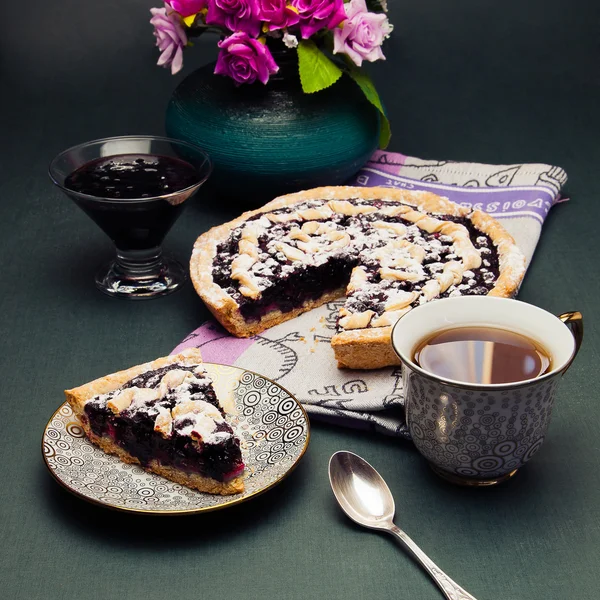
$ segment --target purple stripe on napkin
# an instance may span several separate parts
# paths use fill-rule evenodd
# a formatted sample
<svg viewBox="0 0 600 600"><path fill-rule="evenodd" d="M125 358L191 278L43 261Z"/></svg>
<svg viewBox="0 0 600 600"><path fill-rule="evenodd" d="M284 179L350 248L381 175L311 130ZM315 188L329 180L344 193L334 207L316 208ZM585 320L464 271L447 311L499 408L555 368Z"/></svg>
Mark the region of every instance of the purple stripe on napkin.
<svg viewBox="0 0 600 600"><path fill-rule="evenodd" d="M461 188L456 186L420 181L387 173L373 168L368 167L361 170L352 184L369 187L380 186L410 190L427 191L446 197L450 200L472 210L480 210L490 213L496 218L521 216L535 218L542 223L555 202L555 192L551 189L540 186L486 188L470 187Z"/></svg>
<svg viewBox="0 0 600 600"><path fill-rule="evenodd" d="M219 325L211 321L209 321L188 335L170 354L176 354L187 348L194 347L200 348L202 353L202 357L205 362L209 362L221 364L234 365L236 361L255 341L251 338L237 338L231 335Z"/></svg>

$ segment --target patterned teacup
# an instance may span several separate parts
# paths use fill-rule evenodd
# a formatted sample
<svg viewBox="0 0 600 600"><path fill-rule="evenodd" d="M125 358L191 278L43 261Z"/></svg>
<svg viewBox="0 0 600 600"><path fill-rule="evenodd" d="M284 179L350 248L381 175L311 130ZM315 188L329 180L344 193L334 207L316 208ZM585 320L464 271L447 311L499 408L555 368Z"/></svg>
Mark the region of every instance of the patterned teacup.
<svg viewBox="0 0 600 600"><path fill-rule="evenodd" d="M580 312L566 313L557 317L538 307L515 300L485 296L466 296L435 301L420 306L403 316L393 328L392 344L402 362L407 424L416 447L437 474L455 483L478 486L493 485L509 478L539 450L546 436L557 386L579 350L583 336L583 321ZM488 327L504 329L526 336L548 351L551 361L550 370L537 377L512 383L490 384L476 384L441 378L421 368L414 360L415 351L421 342L437 332L458 327Z"/></svg>

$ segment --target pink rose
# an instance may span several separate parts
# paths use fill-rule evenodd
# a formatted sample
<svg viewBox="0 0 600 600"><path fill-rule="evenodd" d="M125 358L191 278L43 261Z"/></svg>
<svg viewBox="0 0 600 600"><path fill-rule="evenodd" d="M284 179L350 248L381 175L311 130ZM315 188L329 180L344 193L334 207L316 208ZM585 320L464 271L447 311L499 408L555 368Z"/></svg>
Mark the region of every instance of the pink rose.
<svg viewBox="0 0 600 600"><path fill-rule="evenodd" d="M245 83L253 83L258 79L261 83L266 84L270 75L276 73L279 69L266 45L251 37L246 32L237 32L217 44L221 50L216 65L214 73L231 77L237 85Z"/></svg>
<svg viewBox="0 0 600 600"><path fill-rule="evenodd" d="M343 0L291 0L291 5L298 10L301 36L305 39L310 37L322 28L333 29L343 21L346 17Z"/></svg>
<svg viewBox="0 0 600 600"><path fill-rule="evenodd" d="M176 13L168 12L172 9L168 8L151 8L152 17L150 22L155 28L154 34L156 38L156 44L161 52L157 65L166 67L170 66L172 74L175 74L181 70L183 61L183 49L187 44L187 37L181 23L181 17Z"/></svg>
<svg viewBox="0 0 600 600"><path fill-rule="evenodd" d="M242 31L256 37L260 34L261 25L259 17L259 4L258 0L210 0L206 17L206 23L209 25L214 25L226 28L234 32Z"/></svg>
<svg viewBox="0 0 600 600"><path fill-rule="evenodd" d="M208 0L168 0L168 4L183 17L191 16L196 14L207 7Z"/></svg>
<svg viewBox="0 0 600 600"><path fill-rule="evenodd" d="M300 18L298 13L288 5L286 0L261 0L259 4L259 19L267 23L270 31L281 29L297 24Z"/></svg>
<svg viewBox="0 0 600 600"><path fill-rule="evenodd" d="M347 17L342 26L334 31L334 53L346 53L357 66L361 66L363 59L372 62L380 59L386 60L380 48L384 40L392 32L392 27L385 14L369 12L366 6L365 0L350 0L345 6Z"/></svg>

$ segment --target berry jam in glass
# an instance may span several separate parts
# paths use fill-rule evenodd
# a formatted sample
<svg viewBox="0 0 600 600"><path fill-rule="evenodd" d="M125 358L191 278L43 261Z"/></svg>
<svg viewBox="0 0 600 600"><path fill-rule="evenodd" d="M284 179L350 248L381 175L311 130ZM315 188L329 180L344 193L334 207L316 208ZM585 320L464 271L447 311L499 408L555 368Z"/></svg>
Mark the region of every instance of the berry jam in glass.
<svg viewBox="0 0 600 600"><path fill-rule="evenodd" d="M204 151L190 144L172 139L147 136L125 136L88 142L62 152L52 162L49 170L52 181L59 187L111 238L116 248L116 259L96 275L96 286L109 295L130 298L151 298L169 293L180 287L186 279L186 270L178 262L162 257L162 241L181 213L186 202L207 179L211 171L210 160Z"/></svg>
<svg viewBox="0 0 600 600"><path fill-rule="evenodd" d="M64 184L65 188L78 194L103 199L101 203L93 199L89 201L79 195L77 203L109 236L120 250L146 249L160 245L182 210L185 197L170 197L149 202L145 199L172 194L193 186L199 182L200 176L194 167L183 160L166 156L124 154L97 159L84 164L66 178Z"/></svg>

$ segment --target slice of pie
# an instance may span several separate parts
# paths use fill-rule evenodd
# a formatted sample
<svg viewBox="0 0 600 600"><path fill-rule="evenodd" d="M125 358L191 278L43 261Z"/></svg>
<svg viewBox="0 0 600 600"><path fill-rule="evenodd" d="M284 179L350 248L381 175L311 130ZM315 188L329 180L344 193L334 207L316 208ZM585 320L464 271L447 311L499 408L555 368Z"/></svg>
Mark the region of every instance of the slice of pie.
<svg viewBox="0 0 600 600"><path fill-rule="evenodd" d="M118 456L123 462L139 464L145 469L198 491L224 495L242 492L244 488L242 473L244 469L239 440L227 420L224 410L216 396L212 383L202 363L200 352L196 349L189 349L179 354L163 358L109 375L65 392L67 400L91 441L106 452Z"/></svg>
<svg viewBox="0 0 600 600"><path fill-rule="evenodd" d="M339 367L368 369L399 364L390 341L391 328L401 316L415 306L433 299L473 294L511 297L517 290L525 273L525 258L503 227L486 213L467 209L434 194L385 188L325 187L280 197L257 210L245 213L237 219L212 229L197 239L191 261L191 276L197 292L224 327L236 336L247 337L329 301L346 296L332 344Z"/></svg>

